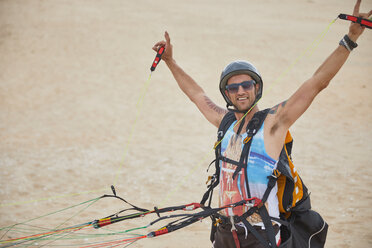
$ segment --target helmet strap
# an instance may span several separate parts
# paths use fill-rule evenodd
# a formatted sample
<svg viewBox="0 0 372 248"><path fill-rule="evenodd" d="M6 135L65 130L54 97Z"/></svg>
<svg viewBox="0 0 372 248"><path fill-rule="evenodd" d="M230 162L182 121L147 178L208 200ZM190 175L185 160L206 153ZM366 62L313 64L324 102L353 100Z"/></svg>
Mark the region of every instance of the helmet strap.
<svg viewBox="0 0 372 248"><path fill-rule="evenodd" d="M229 107L234 105L228 104L226 105L227 109L227 110L237 113L246 113L246 111L242 111L235 108L231 108Z"/></svg>
<svg viewBox="0 0 372 248"><path fill-rule="evenodd" d="M243 110L238 110L234 105L228 103L226 104L227 110L237 113L241 113L245 114L248 112ZM249 109L257 102L255 102L247 109ZM230 106L232 106L236 108L230 108Z"/></svg>

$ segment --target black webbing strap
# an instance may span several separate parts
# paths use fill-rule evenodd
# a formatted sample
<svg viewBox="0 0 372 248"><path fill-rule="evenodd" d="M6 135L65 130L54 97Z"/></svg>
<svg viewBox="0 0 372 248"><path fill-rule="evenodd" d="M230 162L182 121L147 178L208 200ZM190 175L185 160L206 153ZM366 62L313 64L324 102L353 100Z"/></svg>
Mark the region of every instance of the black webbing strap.
<svg viewBox="0 0 372 248"><path fill-rule="evenodd" d="M232 164L238 166L240 169L241 167L241 163L237 161L233 160L223 156L219 156L219 160L223 160L221 161Z"/></svg>
<svg viewBox="0 0 372 248"><path fill-rule="evenodd" d="M271 242L271 247L276 247L276 243L275 234L272 223L271 219L265 206L266 205L264 205L272 189L275 185L277 180L280 173L276 170L274 170L271 176L268 177L269 181L268 180L267 188L261 200L262 200L263 205L259 208L258 207L258 212L264 224L269 240L270 244Z"/></svg>
<svg viewBox="0 0 372 248"><path fill-rule="evenodd" d="M239 220L243 222L244 224L265 247L276 247L276 243L275 234L272 224L272 219L277 220L277 218L270 217L265 206L265 203L272 189L275 185L278 177L280 175L278 171L274 170L272 175L268 177L269 181L267 185L267 188L261 200L263 204L250 208L249 210L239 217ZM267 242L253 227L246 219L254 213L254 212L258 212L262 220L270 242L271 246ZM281 221L278 222L281 223Z"/></svg>
<svg viewBox="0 0 372 248"><path fill-rule="evenodd" d="M237 218L236 217L236 221L240 221L244 223L245 227L258 239L265 248L276 248L276 242L274 229L271 221L271 217L269 215L265 206L266 205L262 205L260 206L256 206L251 208L246 212L242 215ZM259 233L257 231L248 221L247 218L257 211L261 218L265 227L266 232L269 239L269 242Z"/></svg>
<svg viewBox="0 0 372 248"><path fill-rule="evenodd" d="M214 160L215 166L215 173L213 176L212 181L208 187L208 188L207 192L205 192L201 201L200 204L204 205L205 203L208 199L209 197L208 207L210 207L212 199L213 194L213 190L219 183L220 169L219 165L221 157L220 152L221 154L221 140L222 140L224 136L226 131L230 126L236 119L234 112L229 111L223 118L218 129L217 136L217 142L215 148L215 155L216 159Z"/></svg>
<svg viewBox="0 0 372 248"><path fill-rule="evenodd" d="M215 239L215 236L214 238L216 231L217 233L217 224L216 219L212 214L211 217L211 228L210 237L210 241L213 243Z"/></svg>
<svg viewBox="0 0 372 248"><path fill-rule="evenodd" d="M269 195L272 189L276 184L276 182L278 178L279 174L275 174L280 172L276 171L278 170L274 170L272 175L270 176L268 176L269 182L268 180L267 189L266 188L265 192L261 200L264 204L266 202Z"/></svg>
<svg viewBox="0 0 372 248"><path fill-rule="evenodd" d="M254 136L261 127L270 109L266 109L255 113L251 120L249 122L247 126L247 130L246 130L249 137L250 137Z"/></svg>
<svg viewBox="0 0 372 248"><path fill-rule="evenodd" d="M268 243L261 234L259 234L255 228L248 222L246 218L243 218L242 221L249 231L260 241L265 248L271 248Z"/></svg>
<svg viewBox="0 0 372 248"><path fill-rule="evenodd" d="M263 206L259 208L258 211L264 224L267 235L270 243L271 243L271 247L277 247L276 244L275 234L270 216L269 215L265 206Z"/></svg>
<svg viewBox="0 0 372 248"><path fill-rule="evenodd" d="M209 200L208 206L209 208L211 204L211 200L213 195L213 190L219 183L219 176L218 176L215 174L214 174L211 181L210 185L208 185L208 189L204 194L201 201L200 202L201 205L204 205L207 200L208 200L209 197Z"/></svg>
<svg viewBox="0 0 372 248"><path fill-rule="evenodd" d="M101 198L111 197L116 198L122 201L123 201L129 205L133 207L131 209L132 209L136 210L140 212L145 212L149 211L149 210L142 208L136 206L130 203L124 199L116 195L116 193L115 191L115 195L108 195L106 194L100 197ZM127 210L131 210L130 209L127 209ZM112 216L107 216L110 217Z"/></svg>
<svg viewBox="0 0 372 248"><path fill-rule="evenodd" d="M240 119L240 124L238 130L237 131L237 135L240 135L240 133L244 125L245 121L245 119L246 115L245 114L241 120Z"/></svg>

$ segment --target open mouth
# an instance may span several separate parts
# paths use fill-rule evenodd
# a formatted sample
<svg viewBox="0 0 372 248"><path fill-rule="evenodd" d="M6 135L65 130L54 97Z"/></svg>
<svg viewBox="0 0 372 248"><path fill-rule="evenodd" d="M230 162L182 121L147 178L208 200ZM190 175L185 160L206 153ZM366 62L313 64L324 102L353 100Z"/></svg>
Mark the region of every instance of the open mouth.
<svg viewBox="0 0 372 248"><path fill-rule="evenodd" d="M239 101L247 100L249 98L247 97L240 97L236 99Z"/></svg>

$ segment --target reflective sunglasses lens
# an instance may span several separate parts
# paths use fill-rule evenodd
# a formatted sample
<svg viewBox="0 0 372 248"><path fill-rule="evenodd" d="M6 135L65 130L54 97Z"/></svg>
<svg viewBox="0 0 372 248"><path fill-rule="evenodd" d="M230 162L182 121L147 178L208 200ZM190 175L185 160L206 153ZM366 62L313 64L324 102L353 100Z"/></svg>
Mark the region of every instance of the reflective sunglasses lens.
<svg viewBox="0 0 372 248"><path fill-rule="evenodd" d="M254 81L252 80L248 81L245 81L240 84L243 88L245 90L250 90L252 87L254 83Z"/></svg>
<svg viewBox="0 0 372 248"><path fill-rule="evenodd" d="M232 85L227 85L226 88L230 93L237 93L239 88L240 84L230 84Z"/></svg>
<svg viewBox="0 0 372 248"><path fill-rule="evenodd" d="M249 80L251 81L243 81L242 83L234 84L227 85L226 88L229 92L234 94L238 92L240 86L242 86L244 90L250 90L254 84L256 82L253 80Z"/></svg>

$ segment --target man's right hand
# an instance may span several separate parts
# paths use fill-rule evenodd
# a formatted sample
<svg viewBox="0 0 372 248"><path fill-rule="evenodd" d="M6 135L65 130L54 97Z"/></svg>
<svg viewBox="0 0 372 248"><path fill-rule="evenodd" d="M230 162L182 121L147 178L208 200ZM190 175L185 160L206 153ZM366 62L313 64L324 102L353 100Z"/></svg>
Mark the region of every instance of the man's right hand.
<svg viewBox="0 0 372 248"><path fill-rule="evenodd" d="M201 113L205 116L205 118L215 126L218 127L223 117L227 112L227 110L218 106L205 94L203 89L194 81L192 77L187 74L176 62L173 57L172 46L170 42L170 38L168 32L164 33L165 40L160 41L155 44L152 49L156 52L162 47L165 47L165 50L162 56L162 58L172 73L180 88L187 96L198 108Z"/></svg>
<svg viewBox="0 0 372 248"><path fill-rule="evenodd" d="M163 40L158 42L154 45L152 49L156 52L158 52L158 51L161 47L165 47L165 50L162 56L162 60L166 63L170 62L173 58L172 44L170 43L170 39L169 35L167 31L165 31L164 38L165 36L165 41Z"/></svg>

